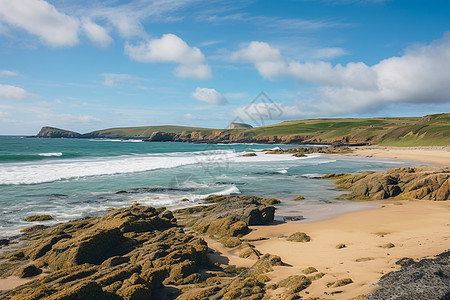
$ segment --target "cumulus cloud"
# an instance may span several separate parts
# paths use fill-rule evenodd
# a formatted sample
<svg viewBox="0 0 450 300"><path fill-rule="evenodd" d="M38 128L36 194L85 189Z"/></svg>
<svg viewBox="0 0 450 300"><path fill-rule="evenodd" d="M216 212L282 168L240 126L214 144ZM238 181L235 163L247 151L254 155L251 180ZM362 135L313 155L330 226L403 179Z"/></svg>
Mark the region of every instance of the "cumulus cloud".
<svg viewBox="0 0 450 300"><path fill-rule="evenodd" d="M31 96L32 95L22 88L10 85L4 85L0 84L0 99L17 100L25 100L31 97Z"/></svg>
<svg viewBox="0 0 450 300"><path fill-rule="evenodd" d="M282 56L279 50L264 42L252 42L246 47L232 53L231 58L238 61L244 61L253 64L263 78L270 79L281 77L290 77L316 85L316 92L310 102L298 102L303 106L301 116L308 115L308 111L317 114L324 112L331 115L335 114L362 113L379 109L388 104L395 103L439 103L450 102L450 32L445 34L441 39L434 41L427 45L418 45L407 50L402 56L387 58L374 65L369 66L361 62L351 62L345 65L338 64L334 65L328 62L320 61L312 61L300 62ZM286 112L295 111L290 105L284 104Z"/></svg>
<svg viewBox="0 0 450 300"><path fill-rule="evenodd" d="M0 70L0 75L5 76L17 76L19 73L17 71L7 70Z"/></svg>
<svg viewBox="0 0 450 300"><path fill-rule="evenodd" d="M105 28L93 22L92 21L91 19L87 18L82 18L82 27L87 36L93 43L102 48L107 48L113 41L113 40Z"/></svg>
<svg viewBox="0 0 450 300"><path fill-rule="evenodd" d="M21 28L31 34L39 37L44 42L52 46L72 46L78 43L79 20L58 11L54 6L43 0L0 0L0 22L5 23L11 26Z"/></svg>
<svg viewBox="0 0 450 300"><path fill-rule="evenodd" d="M139 62L149 63L154 62L165 62L178 63L179 65L174 71L175 76L183 78L202 79L212 78L212 72L210 66L206 64L205 58L202 52L196 47L190 47L184 40L173 34L165 34L159 39L153 39L147 42L136 45L126 44L125 47L125 53L133 59Z"/></svg>
<svg viewBox="0 0 450 300"><path fill-rule="evenodd" d="M225 105L227 102L226 98L216 90L214 89L197 87L195 91L192 93L192 97L201 102L218 105Z"/></svg>

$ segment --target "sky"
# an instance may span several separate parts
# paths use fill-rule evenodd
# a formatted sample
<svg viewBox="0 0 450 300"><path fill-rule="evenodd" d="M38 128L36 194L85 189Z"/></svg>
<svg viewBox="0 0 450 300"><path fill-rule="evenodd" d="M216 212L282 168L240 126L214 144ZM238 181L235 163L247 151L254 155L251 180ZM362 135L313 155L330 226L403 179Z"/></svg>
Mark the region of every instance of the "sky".
<svg viewBox="0 0 450 300"><path fill-rule="evenodd" d="M420 116L450 111L450 1L446 0L228 0L77 0L0 0L0 134L35 135L42 126L52 126L84 133L103 128L152 125L183 125L226 129L232 121L246 122L256 126L291 120L315 118Z"/></svg>

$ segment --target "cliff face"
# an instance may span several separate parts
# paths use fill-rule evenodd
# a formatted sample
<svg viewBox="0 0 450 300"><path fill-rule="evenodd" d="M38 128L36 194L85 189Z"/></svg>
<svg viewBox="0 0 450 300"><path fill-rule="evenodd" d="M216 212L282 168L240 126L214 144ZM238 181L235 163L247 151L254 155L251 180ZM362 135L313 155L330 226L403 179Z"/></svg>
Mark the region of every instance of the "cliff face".
<svg viewBox="0 0 450 300"><path fill-rule="evenodd" d="M45 138L77 138L81 137L81 134L73 131L70 131L52 127L43 127L40 131L36 136L36 137Z"/></svg>
<svg viewBox="0 0 450 300"><path fill-rule="evenodd" d="M205 135L200 132L194 132L188 133L184 132L180 134L161 132L155 132L148 138L143 141L152 142L168 141L179 142L204 143L212 144L221 143L252 143L275 144L302 144L306 143L313 144L356 144L360 143L363 144L369 141L366 139L357 139L346 136L341 138L325 139L318 138L313 135L308 135L302 136L298 135L286 136L255 136L253 137L245 136L241 133L231 133L218 131L214 131L211 135Z"/></svg>

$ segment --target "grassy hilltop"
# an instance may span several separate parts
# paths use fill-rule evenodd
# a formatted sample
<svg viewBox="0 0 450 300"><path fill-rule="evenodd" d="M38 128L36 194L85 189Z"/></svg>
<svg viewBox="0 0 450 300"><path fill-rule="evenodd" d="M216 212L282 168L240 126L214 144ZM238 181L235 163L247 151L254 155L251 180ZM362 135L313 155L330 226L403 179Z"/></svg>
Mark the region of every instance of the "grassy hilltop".
<svg viewBox="0 0 450 300"><path fill-rule="evenodd" d="M388 118L353 118L331 119L313 119L281 122L277 124L247 129L216 129L196 127L174 126L148 126L115 128L100 130L76 136L77 133L67 131L67 137L96 138L149 138L156 132L171 134L175 141L204 142L228 142L295 143L303 142L308 143L331 143L335 142L352 143L366 143L390 146L439 146L450 145L450 113L443 113L418 117ZM37 136L42 137L61 137L62 130L45 126Z"/></svg>
<svg viewBox="0 0 450 300"><path fill-rule="evenodd" d="M295 135L306 136L314 136L326 140L338 139L342 137L348 136L354 139L361 140L367 139L370 143L389 146L401 146L450 145L450 113L444 113L419 117L393 118L369 118L323 119L316 119L293 121L288 121L272 125L245 130L244 136L291 136Z"/></svg>

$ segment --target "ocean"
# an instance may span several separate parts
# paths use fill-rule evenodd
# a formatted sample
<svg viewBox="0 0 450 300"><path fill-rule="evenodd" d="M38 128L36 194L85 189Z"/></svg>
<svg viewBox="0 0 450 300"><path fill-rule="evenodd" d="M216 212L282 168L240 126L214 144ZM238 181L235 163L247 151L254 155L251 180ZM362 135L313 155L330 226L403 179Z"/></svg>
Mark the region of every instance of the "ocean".
<svg viewBox="0 0 450 300"><path fill-rule="evenodd" d="M80 139L43 139L14 136L0 136L0 238L18 236L22 228L37 224L50 224L104 214L110 207L123 207L136 203L158 207L185 207L199 204L207 196L213 194L230 195L234 194L253 195L278 198L283 201L277 208L276 218L281 221L284 216L303 216L307 222L342 212L375 207L370 203L340 201L336 199L342 192L336 190L332 181L319 179L321 175L329 173L358 173L366 170L383 171L392 167L407 166L413 162L385 159L333 156L314 154L299 158L286 154L265 154L262 150L267 149L293 147L293 145L271 145L249 144L214 145L167 142L144 142L136 140ZM55 220L42 222L25 222L24 217L36 214L51 214ZM258 156L246 157L241 155L254 151ZM292 201L299 195L306 197L304 201Z"/></svg>

